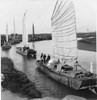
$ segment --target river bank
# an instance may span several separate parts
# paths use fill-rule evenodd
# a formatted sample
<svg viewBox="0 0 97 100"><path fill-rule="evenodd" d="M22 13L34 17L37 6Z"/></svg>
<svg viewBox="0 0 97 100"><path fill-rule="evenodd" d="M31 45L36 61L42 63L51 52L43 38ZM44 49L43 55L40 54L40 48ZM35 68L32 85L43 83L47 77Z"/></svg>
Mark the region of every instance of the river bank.
<svg viewBox="0 0 97 100"><path fill-rule="evenodd" d="M4 75L2 83L1 82L2 86L3 90L2 89L1 95L1 99L4 100L60 100L62 99L59 99L51 97L45 97L41 98L41 93L36 89L35 84L31 82L23 72L19 71L14 68L15 67L14 64L11 59L6 57L2 57L1 60L1 73ZM87 100L81 97L78 97L76 96L74 100ZM69 100L72 100L70 96L66 96L66 97L61 100L67 100L66 98L69 98Z"/></svg>
<svg viewBox="0 0 97 100"><path fill-rule="evenodd" d="M81 38L83 39L78 41L80 42L87 43L87 44L96 45L96 32L90 32L84 33L86 32L82 33L77 33L77 38ZM28 42L44 41L45 40L52 40L52 36L51 33L42 33L38 34L34 34L34 36L31 35L33 34L28 34ZM13 34L13 33L9 35L8 38L9 42L13 45L17 44L21 42L22 42L22 34ZM6 40L6 37L3 33L1 36L1 47L3 45Z"/></svg>
<svg viewBox="0 0 97 100"><path fill-rule="evenodd" d="M24 73L15 69L14 66L14 65L11 59L6 57L2 57L1 60L1 72L4 76L4 79L1 84L2 84L3 89L5 90L9 90L13 93L18 93L28 98L41 98L41 94L36 88L34 83L30 81Z"/></svg>

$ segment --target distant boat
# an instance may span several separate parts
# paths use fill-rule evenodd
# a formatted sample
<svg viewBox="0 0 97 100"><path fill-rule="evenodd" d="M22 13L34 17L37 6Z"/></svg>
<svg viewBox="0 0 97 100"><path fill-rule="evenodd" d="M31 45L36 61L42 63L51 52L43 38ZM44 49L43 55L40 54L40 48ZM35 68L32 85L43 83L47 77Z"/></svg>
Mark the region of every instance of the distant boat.
<svg viewBox="0 0 97 100"><path fill-rule="evenodd" d="M28 56L29 58L29 56L35 58L36 58L36 50L32 49L30 49L30 47L28 45L28 33L27 35L26 30L25 19L26 13L25 11L23 18L23 33L22 37L23 47L17 47L16 50L17 48L16 52L24 56Z"/></svg>
<svg viewBox="0 0 97 100"><path fill-rule="evenodd" d="M54 45L53 46L53 54L54 58L49 60L44 60L42 57L42 60L37 60L36 63L39 69L50 77L76 90L86 89L93 88L97 89L97 75L86 70L80 65L79 66L78 59L78 48L77 48L76 25L75 11L73 2L69 1L59 1L57 0L53 13L51 20L52 34L52 40Z"/></svg>
<svg viewBox="0 0 97 100"><path fill-rule="evenodd" d="M3 50L9 50L11 47L11 45L8 40L8 24L6 24L6 43L5 41L2 47Z"/></svg>

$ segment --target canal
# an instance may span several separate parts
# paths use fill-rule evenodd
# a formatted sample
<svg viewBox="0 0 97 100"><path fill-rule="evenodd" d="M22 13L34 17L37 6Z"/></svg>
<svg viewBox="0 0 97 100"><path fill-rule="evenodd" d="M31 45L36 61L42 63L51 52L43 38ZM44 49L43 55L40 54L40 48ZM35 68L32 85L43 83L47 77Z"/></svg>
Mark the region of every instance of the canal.
<svg viewBox="0 0 97 100"><path fill-rule="evenodd" d="M37 68L36 63L36 59L31 59L33 58L28 59L27 57L23 57L23 56L17 53L16 52L16 47L21 46L22 46L22 43L19 44L11 46L13 47L8 51L5 51L7 52L1 50L1 56L4 57L8 57L12 59L15 65L15 68L25 73L30 80L34 82L37 89L41 92L43 97L48 96L54 97L57 98L62 98L66 96L67 95L75 95L84 97L88 99L90 99L97 98L97 95L93 94L91 91L85 90L81 91L77 91L73 90L66 86L48 77L44 74L40 72ZM93 65L93 70L95 74L96 72L96 52L90 51L78 50L79 60L79 62L85 69L89 71L90 67L90 64L92 61ZM35 44L34 42L35 48L37 51L37 59L41 58L40 57L41 52L42 53L49 54L53 55L53 49L52 49L53 47L52 40L50 40L48 41L35 42ZM29 43L29 47L33 48L33 44L31 43Z"/></svg>

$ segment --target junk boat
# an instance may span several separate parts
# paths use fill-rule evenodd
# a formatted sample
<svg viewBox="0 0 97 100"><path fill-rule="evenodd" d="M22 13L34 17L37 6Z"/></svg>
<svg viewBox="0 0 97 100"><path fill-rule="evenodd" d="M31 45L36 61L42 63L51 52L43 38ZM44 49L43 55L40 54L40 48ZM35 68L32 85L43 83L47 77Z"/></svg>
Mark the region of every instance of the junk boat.
<svg viewBox="0 0 97 100"><path fill-rule="evenodd" d="M25 46L23 47L17 47L17 51L16 52L24 56L36 58L36 51L33 49L28 48L30 47Z"/></svg>
<svg viewBox="0 0 97 100"><path fill-rule="evenodd" d="M48 61L41 60L41 59L36 61L37 67L46 74L50 77L72 88L76 90L87 89L94 88L96 92L97 88L97 75L90 71L85 70L84 67L81 66L78 61L78 51L77 44L76 27L76 22L74 6L73 2L69 1L61 1L61 2L57 0L52 16L51 21L52 32L53 50L53 54L54 58L52 58Z"/></svg>
<svg viewBox="0 0 97 100"><path fill-rule="evenodd" d="M11 45L7 42L3 44L2 49L3 50L9 50L11 47Z"/></svg>
<svg viewBox="0 0 97 100"><path fill-rule="evenodd" d="M26 12L24 13L23 22L23 34L22 38L23 42L23 47L16 47L16 52L24 56L36 58L36 55L37 51L35 49L31 49L28 45L28 34L26 34L26 29L25 20Z"/></svg>
<svg viewBox="0 0 97 100"><path fill-rule="evenodd" d="M86 72L81 70L76 70L71 66L67 64L61 63L56 60L50 60L46 65L43 61L39 60L36 62L36 63L39 69L52 78L72 88L76 90L85 89L96 88L97 84L97 75L90 72Z"/></svg>

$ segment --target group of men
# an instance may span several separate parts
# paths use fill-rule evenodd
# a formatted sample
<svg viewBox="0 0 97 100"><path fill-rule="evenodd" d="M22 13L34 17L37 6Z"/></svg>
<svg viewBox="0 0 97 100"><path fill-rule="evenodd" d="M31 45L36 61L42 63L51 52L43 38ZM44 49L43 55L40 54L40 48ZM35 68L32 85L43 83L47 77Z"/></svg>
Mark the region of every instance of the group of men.
<svg viewBox="0 0 97 100"><path fill-rule="evenodd" d="M46 54L41 53L40 59L45 63L49 61L50 60L50 56L49 53L47 57Z"/></svg>
<svg viewBox="0 0 97 100"><path fill-rule="evenodd" d="M46 54L41 53L41 54L40 58L42 62L43 61L45 63L47 63L51 58L49 54L48 55L47 57ZM77 69L78 66L81 67L81 64L80 66L77 60L74 64L75 68L76 71ZM59 58L58 61L59 62L60 62ZM64 61L64 63L65 63L65 62Z"/></svg>

